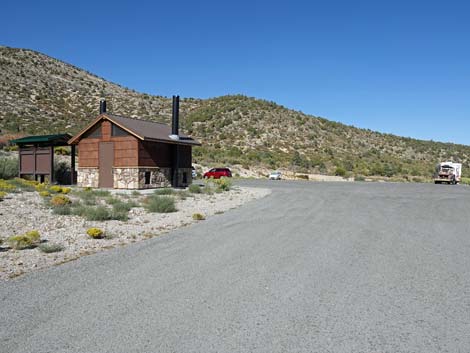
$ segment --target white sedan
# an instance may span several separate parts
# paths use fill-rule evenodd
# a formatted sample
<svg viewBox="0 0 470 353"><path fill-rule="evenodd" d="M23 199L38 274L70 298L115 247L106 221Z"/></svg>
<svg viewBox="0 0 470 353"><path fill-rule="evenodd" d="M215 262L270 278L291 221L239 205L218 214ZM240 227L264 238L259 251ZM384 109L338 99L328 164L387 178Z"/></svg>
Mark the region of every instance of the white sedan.
<svg viewBox="0 0 470 353"><path fill-rule="evenodd" d="M277 171L273 172L271 172L268 177L270 181L271 180L281 180L281 173Z"/></svg>

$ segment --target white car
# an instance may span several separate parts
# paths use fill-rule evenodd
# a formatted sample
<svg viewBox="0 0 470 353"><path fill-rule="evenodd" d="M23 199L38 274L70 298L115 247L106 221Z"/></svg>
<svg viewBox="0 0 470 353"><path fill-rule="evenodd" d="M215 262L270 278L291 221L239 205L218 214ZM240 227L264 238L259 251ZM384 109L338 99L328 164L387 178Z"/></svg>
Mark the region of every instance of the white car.
<svg viewBox="0 0 470 353"><path fill-rule="evenodd" d="M268 177L270 181L271 180L281 180L281 172L277 171L273 172L271 172Z"/></svg>

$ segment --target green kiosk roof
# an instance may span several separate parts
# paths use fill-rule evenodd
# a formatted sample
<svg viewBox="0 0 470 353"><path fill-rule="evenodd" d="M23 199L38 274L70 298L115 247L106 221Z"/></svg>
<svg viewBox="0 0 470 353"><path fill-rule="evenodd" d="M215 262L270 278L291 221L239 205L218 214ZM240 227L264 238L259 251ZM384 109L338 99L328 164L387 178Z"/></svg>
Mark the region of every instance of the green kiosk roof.
<svg viewBox="0 0 470 353"><path fill-rule="evenodd" d="M29 136L9 141L12 143L20 145L29 144L39 144L59 146L61 145L64 146L68 145L67 141L72 137L71 135L66 133L66 134L39 135L37 136Z"/></svg>

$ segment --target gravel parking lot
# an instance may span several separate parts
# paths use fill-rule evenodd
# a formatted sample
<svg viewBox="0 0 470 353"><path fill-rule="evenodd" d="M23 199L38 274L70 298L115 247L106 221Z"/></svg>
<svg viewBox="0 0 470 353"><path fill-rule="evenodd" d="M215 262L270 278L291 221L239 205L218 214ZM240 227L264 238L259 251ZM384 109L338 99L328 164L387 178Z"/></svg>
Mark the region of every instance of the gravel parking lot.
<svg viewBox="0 0 470 353"><path fill-rule="evenodd" d="M273 181L245 181L240 185L273 189L269 196L249 203L242 207L158 238L82 258L76 261L0 283L0 351L5 352L372 352L468 352L470 343L470 188L461 186L379 183L325 183Z"/></svg>

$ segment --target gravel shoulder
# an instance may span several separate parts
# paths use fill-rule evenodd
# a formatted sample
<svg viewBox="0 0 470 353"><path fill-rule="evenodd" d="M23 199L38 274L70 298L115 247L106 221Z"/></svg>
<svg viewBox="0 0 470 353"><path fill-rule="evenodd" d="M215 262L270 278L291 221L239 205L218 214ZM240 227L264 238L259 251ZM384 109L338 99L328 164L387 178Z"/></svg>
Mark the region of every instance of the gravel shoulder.
<svg viewBox="0 0 470 353"><path fill-rule="evenodd" d="M192 194L184 199L175 197L178 212L168 213L149 213L142 207L132 208L129 212L129 220L125 221L112 220L104 221L88 221L79 216L53 214L51 209L45 206L43 198L36 192L30 192L12 193L0 203L0 238L6 238L12 235L22 234L32 230L39 230L42 242L58 244L64 247L63 251L52 253L43 253L37 248L20 250L8 249L5 244L0 249L0 281L15 277L25 273L70 261L86 255L159 236L171 230L197 222L191 217L195 213L200 213L207 218L240 206L249 201L263 197L271 192L267 189L244 187L236 187L225 193L203 194ZM93 239L86 235L86 230L93 227L101 228L106 236L102 239ZM134 199L137 197L122 193L126 197ZM141 192L140 200L146 196Z"/></svg>

